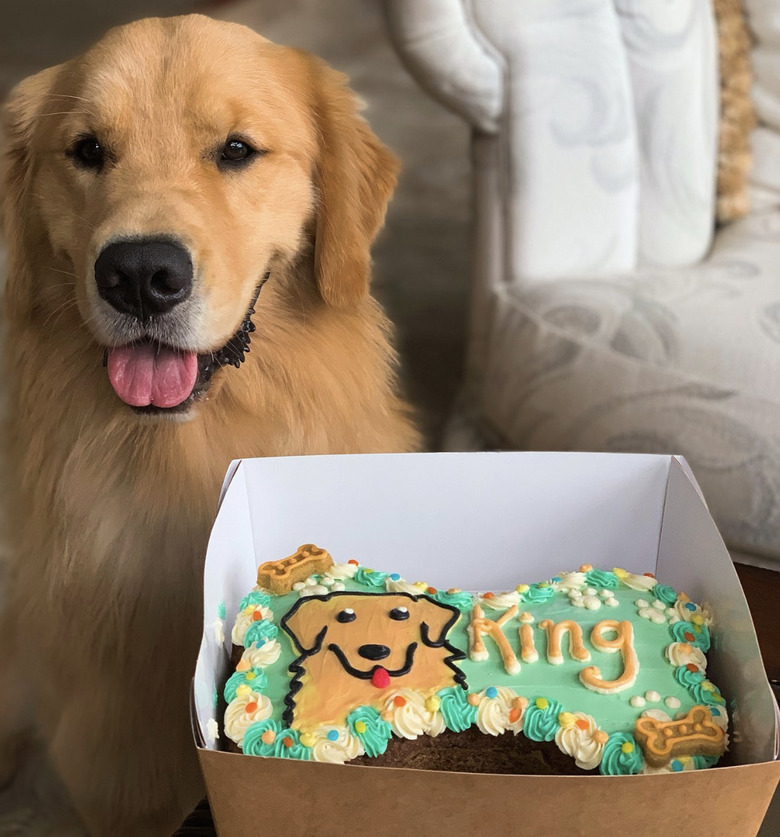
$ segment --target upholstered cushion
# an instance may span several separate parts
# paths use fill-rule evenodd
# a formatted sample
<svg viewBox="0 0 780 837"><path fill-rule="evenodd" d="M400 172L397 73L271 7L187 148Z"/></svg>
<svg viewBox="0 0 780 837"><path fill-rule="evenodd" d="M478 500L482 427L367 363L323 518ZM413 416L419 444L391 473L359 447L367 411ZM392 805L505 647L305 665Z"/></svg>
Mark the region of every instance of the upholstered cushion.
<svg viewBox="0 0 780 837"><path fill-rule="evenodd" d="M716 518L731 546L777 553L780 542L780 209L736 222L718 234L712 255L703 264L683 270L650 270L618 277L582 277L530 284L498 293L485 379L472 393L474 405L504 444L516 448L684 453L691 463Z"/></svg>

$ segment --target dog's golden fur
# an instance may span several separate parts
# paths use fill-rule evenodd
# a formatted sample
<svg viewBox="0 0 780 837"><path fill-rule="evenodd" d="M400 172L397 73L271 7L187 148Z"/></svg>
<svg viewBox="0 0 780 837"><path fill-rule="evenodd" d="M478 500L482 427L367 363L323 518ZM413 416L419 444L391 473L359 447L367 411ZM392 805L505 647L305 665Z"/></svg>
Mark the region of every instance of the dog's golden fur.
<svg viewBox="0 0 780 837"><path fill-rule="evenodd" d="M395 180L396 162L360 118L343 78L315 58L271 44L242 27L190 16L140 22L113 30L85 56L38 74L19 85L7 106L3 220L10 253L4 380L10 388L3 477L10 494L3 506L11 557L9 593L2 624L0 707L0 767L9 770L10 736L23 709L42 736L81 817L94 835L168 835L203 792L188 722L188 687L200 636L202 560L222 476L234 457L411 450L419 440L396 390L396 362L383 313L367 292L370 244L380 226ZM272 271L257 306L251 352L241 369L222 369L187 419L137 415L114 395L100 360L110 340L95 313L93 263L100 246L114 235L174 232L191 246L202 304L197 351L212 350L224 342L242 321L259 277ZM224 176L203 157L203 149L238 127L258 134L269 154L238 177ZM119 159L108 178L74 170L64 151L71 136L87 129L106 133Z"/></svg>

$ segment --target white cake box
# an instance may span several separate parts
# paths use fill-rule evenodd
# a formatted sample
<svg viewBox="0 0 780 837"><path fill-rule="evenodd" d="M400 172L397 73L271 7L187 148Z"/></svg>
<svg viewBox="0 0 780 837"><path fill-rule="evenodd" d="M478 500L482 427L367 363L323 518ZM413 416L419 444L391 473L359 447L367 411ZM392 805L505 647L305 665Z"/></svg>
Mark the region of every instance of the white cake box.
<svg viewBox="0 0 780 837"><path fill-rule="evenodd" d="M217 830L222 836L289 835L396 837L414 833L455 836L535 834L622 835L629 829L645 837L685 832L734 837L756 834L779 779L777 708L764 670L751 617L731 560L685 462L670 456L564 453L472 453L294 457L237 461L229 469L208 548L204 574L204 632L193 686L193 728ZM732 767L676 773L617 777L493 775L327 764L233 754L217 750L215 697L229 675L230 631L240 600L254 584L258 563L286 556L304 542L315 542L331 552L437 586L470 590L510 588L519 577L537 581L582 564L654 573L661 581L712 607L716 619L708 672L727 698L731 719Z"/></svg>

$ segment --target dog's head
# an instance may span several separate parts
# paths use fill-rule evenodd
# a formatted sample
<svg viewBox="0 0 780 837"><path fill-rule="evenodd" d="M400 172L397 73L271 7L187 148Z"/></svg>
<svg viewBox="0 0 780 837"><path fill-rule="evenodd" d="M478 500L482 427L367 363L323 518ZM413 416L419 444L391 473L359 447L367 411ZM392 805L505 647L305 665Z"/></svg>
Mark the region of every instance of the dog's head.
<svg viewBox="0 0 780 837"><path fill-rule="evenodd" d="M324 306L351 307L367 292L370 244L380 226L395 180L396 162L359 116L356 99L345 86L345 78L315 58L269 42L244 27L195 16L144 20L112 30L83 56L29 78L16 88L6 109L4 216L9 246L8 315L17 322L42 329L55 327L60 312L73 304L96 343L107 350L108 377L120 398L135 408L183 409L204 390L215 366L241 359L252 307L262 281L280 265L303 265L297 272L317 290Z"/></svg>
<svg viewBox="0 0 780 837"><path fill-rule="evenodd" d="M445 643L447 634L459 617L458 610L423 596L417 597L407 594L334 593L321 597L302 598L283 619L281 623L303 656L318 654L332 654L347 674L358 679L371 679L379 668L392 677L410 673L416 665L427 666L426 656L431 648L441 648Z"/></svg>

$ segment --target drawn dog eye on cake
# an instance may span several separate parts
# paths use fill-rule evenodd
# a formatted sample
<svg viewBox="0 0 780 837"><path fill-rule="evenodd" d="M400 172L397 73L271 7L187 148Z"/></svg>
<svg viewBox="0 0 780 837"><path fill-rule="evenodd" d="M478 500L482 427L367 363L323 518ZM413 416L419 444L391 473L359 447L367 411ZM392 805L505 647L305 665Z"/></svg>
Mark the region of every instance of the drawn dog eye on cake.
<svg viewBox="0 0 780 837"><path fill-rule="evenodd" d="M461 615L457 608L437 602L424 595L416 596L406 593L361 593L336 592L323 596L301 598L282 619L281 624L301 655L289 666L294 675L286 701L285 722L294 728L305 729L325 723L341 723L353 708L363 705L381 706L386 695L399 688L410 688L423 695L431 695L445 687L465 684L465 677L456 664L466 655L447 641L447 635Z"/></svg>

